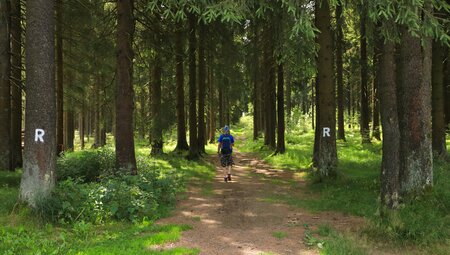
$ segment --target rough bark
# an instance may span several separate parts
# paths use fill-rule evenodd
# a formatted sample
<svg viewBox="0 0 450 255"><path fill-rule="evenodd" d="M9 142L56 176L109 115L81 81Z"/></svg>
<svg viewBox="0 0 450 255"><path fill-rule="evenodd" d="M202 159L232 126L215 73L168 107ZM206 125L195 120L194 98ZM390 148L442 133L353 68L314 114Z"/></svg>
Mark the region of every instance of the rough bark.
<svg viewBox="0 0 450 255"><path fill-rule="evenodd" d="M184 43L183 32L181 28L176 31L175 38L175 49L176 53L175 57L176 65L176 73L177 95L177 141L176 150L185 151L189 149L186 137L186 129L185 108L185 104L184 97L185 99L184 84L184 72L183 68L184 60Z"/></svg>
<svg viewBox="0 0 450 255"><path fill-rule="evenodd" d="M253 93L252 97L253 101L253 140L257 140L259 136L260 126L259 127L260 121L260 117L261 111L259 107L260 106L259 99L260 90L259 85L259 59L258 48L259 44L258 43L259 37L258 28L258 24L256 20L254 20L253 29L253 40L252 44L253 48Z"/></svg>
<svg viewBox="0 0 450 255"><path fill-rule="evenodd" d="M381 121L383 128L383 135L382 162L380 180L381 204L386 207L392 209L396 208L399 203L399 194L400 146L400 134L397 104L397 94L395 58L395 47L393 42L387 42L383 45L379 64L380 70L380 83L379 90Z"/></svg>
<svg viewBox="0 0 450 255"><path fill-rule="evenodd" d="M79 129L80 145L82 150L84 150L85 146L85 140L84 142L85 132L85 108L84 103L83 101L81 111L79 117Z"/></svg>
<svg viewBox="0 0 450 255"><path fill-rule="evenodd" d="M56 79L57 85L56 89L57 115L57 155L64 151L64 95L63 64L63 41L62 37L63 15L63 7L62 0L57 0L56 3L56 60L57 64L56 69Z"/></svg>
<svg viewBox="0 0 450 255"><path fill-rule="evenodd" d="M315 80L314 79L314 84L312 88L312 98L311 102L312 106L312 130L313 128L315 132L314 135L313 156L313 165L314 167L318 167L319 161L319 151L320 131L319 126L320 121L319 98L317 92L319 88L319 80L317 76Z"/></svg>
<svg viewBox="0 0 450 255"><path fill-rule="evenodd" d="M94 143L92 147L97 148L101 147L101 107L100 88L102 83L104 82L101 74L98 72L96 75L96 81L93 85L93 89L94 99L93 103L94 111L94 121L93 119L94 127Z"/></svg>
<svg viewBox="0 0 450 255"><path fill-rule="evenodd" d="M11 130L10 125L11 121L11 109L10 86L10 75L11 71L10 58L10 42L9 19L10 16L9 11L8 1L2 1L0 4L0 133L3 137L0 141L0 170L12 170L11 153Z"/></svg>
<svg viewBox="0 0 450 255"><path fill-rule="evenodd" d="M374 78L372 96L373 111L372 118L372 137L378 140L381 140L380 133L380 114L379 91L380 82L382 74L380 64L381 53L383 45L383 39L380 34L379 27L378 25L374 34L375 38L374 53L373 59L374 73Z"/></svg>
<svg viewBox="0 0 450 255"><path fill-rule="evenodd" d="M273 35L273 24L270 22L266 22L264 30L264 44L263 61L264 75L265 77L263 87L264 85L264 103L265 123L264 144L268 146L272 149L276 149L276 139L275 135L276 129L276 94L275 71L274 44Z"/></svg>
<svg viewBox="0 0 450 255"><path fill-rule="evenodd" d="M444 90L445 99L444 97L445 105L445 119L446 127L447 131L450 131L450 50L447 46L447 51L445 67L445 79Z"/></svg>
<svg viewBox="0 0 450 255"><path fill-rule="evenodd" d="M290 123L291 119L292 103L292 95L291 97L292 89L292 83L291 78L292 76L290 72L286 72L286 92L285 90L286 96L285 100L286 112L286 119L287 123ZM309 102L308 101L308 95L306 95L306 101L305 103Z"/></svg>
<svg viewBox="0 0 450 255"><path fill-rule="evenodd" d="M133 16L133 0L117 0L118 17L117 32L117 79L115 95L115 106L116 118L115 135L116 163L117 167L132 174L137 174L133 129L133 110L134 106L133 99L134 93L132 84L133 62L132 62L134 55L132 45L135 24Z"/></svg>
<svg viewBox="0 0 450 255"><path fill-rule="evenodd" d="M427 187L433 185L433 168L431 140L431 55L429 49L432 46L426 42L422 53L421 41L420 38L414 37L404 28L401 40L401 46L400 59L401 65L400 70L401 86L399 98L402 105L400 119L401 147L400 154L401 158L400 181L401 196L420 192Z"/></svg>
<svg viewBox="0 0 450 255"><path fill-rule="evenodd" d="M369 110L368 82L368 70L367 49L366 26L367 14L367 10L366 3L363 3L361 7L362 9L360 19L360 56L361 76L360 107L361 105L360 114L360 131L362 139L362 143L370 143L370 134L369 121L370 117Z"/></svg>
<svg viewBox="0 0 450 255"><path fill-rule="evenodd" d="M444 59L443 52L444 48L442 46L440 42L434 41L432 51L432 144L433 152L438 156L442 156L447 154L446 143L446 131L444 107L445 107L444 97L445 93L444 86L444 70L443 63Z"/></svg>
<svg viewBox="0 0 450 255"><path fill-rule="evenodd" d="M73 100L71 96L67 96L69 97L66 97L66 108L64 111L64 146L65 150L69 151L73 151L74 149L74 109ZM73 83L74 78L73 75L73 71L69 69L67 69L66 74L67 74L66 85L66 91L69 92L71 91L71 87Z"/></svg>
<svg viewBox="0 0 450 255"><path fill-rule="evenodd" d="M197 20L193 13L188 15L189 29L189 86L189 143L189 153L188 158L192 160L199 157L198 143L197 132L197 110L196 103L197 99L196 76L196 26Z"/></svg>
<svg viewBox="0 0 450 255"><path fill-rule="evenodd" d="M140 119L139 126L139 138L140 140L144 140L145 139L146 131L146 126L147 124L145 120L146 120L146 110L147 103L145 102L149 99L148 98L146 94L146 87L144 86L142 86L139 96L139 105L140 103L139 112Z"/></svg>
<svg viewBox="0 0 450 255"><path fill-rule="evenodd" d="M209 58L208 56L209 63L208 67L209 69L208 78L209 94L208 92L209 102L209 122L210 120L209 129L209 143L215 143L216 115L216 98L215 94L214 77L214 70L213 66L214 60L211 54L211 51L209 51Z"/></svg>
<svg viewBox="0 0 450 255"><path fill-rule="evenodd" d="M23 173L20 186L20 196L21 200L26 202L34 208L38 200L42 199L48 196L53 188L55 183L56 157L56 115L55 82L55 52L54 27L55 23L54 18L54 4L53 0L32 0L27 2L27 11L26 18L27 22L26 33L26 62L27 90L25 122L25 139ZM40 131L45 132L40 140L36 135Z"/></svg>
<svg viewBox="0 0 450 255"><path fill-rule="evenodd" d="M218 88L219 106L219 124L220 128L223 128L224 126L225 121L224 120L224 111L223 107L224 103L223 88L221 87Z"/></svg>
<svg viewBox="0 0 450 255"><path fill-rule="evenodd" d="M12 164L13 168L22 166L22 86L22 34L22 30L20 22L21 20L21 5L20 0L11 0L11 82L12 80L11 89L11 140Z"/></svg>
<svg viewBox="0 0 450 255"><path fill-rule="evenodd" d="M73 151L74 149L74 117L72 109L64 112L64 147L66 151Z"/></svg>
<svg viewBox="0 0 450 255"><path fill-rule="evenodd" d="M317 107L318 111L318 122L316 126L320 135L315 139L319 139L318 144L317 167L321 178L335 177L337 174L337 160L336 141L335 86L333 74L333 53L330 11L328 0L321 1L320 6L316 6L315 13L315 18L316 26L320 32L317 36L317 41L319 45L317 68L318 66L318 87L316 93L319 99Z"/></svg>
<svg viewBox="0 0 450 255"><path fill-rule="evenodd" d="M350 120L348 122L348 128L351 129L352 127L352 122L350 118L351 118L352 114L353 107L352 106L352 97L353 99L352 92L352 87L350 82L348 82L347 87L347 113Z"/></svg>
<svg viewBox="0 0 450 255"><path fill-rule="evenodd" d="M284 75L283 64L278 64L277 87L277 125L277 147L276 152L279 153L283 154L285 151L285 120L284 97Z"/></svg>
<svg viewBox="0 0 450 255"><path fill-rule="evenodd" d="M152 118L151 127L151 155L158 155L163 153L163 146L162 127L161 104L161 87L162 79L161 75L162 71L162 61L160 56L158 52L157 52L155 57L153 71L152 91L151 96L151 114Z"/></svg>
<svg viewBox="0 0 450 255"><path fill-rule="evenodd" d="M343 22L342 7L342 1L339 1L339 3L336 7L336 63L337 85L337 95L338 117L338 130L337 139L345 141L344 112L344 97L343 92L344 94L343 83L343 33L342 26Z"/></svg>
<svg viewBox="0 0 450 255"><path fill-rule="evenodd" d="M199 40L198 59L199 63L198 64L198 73L199 77L198 82L198 149L200 153L205 153L206 130L205 117L205 101L206 79L206 71L205 50L205 46L206 27L204 23L200 21L199 28Z"/></svg>

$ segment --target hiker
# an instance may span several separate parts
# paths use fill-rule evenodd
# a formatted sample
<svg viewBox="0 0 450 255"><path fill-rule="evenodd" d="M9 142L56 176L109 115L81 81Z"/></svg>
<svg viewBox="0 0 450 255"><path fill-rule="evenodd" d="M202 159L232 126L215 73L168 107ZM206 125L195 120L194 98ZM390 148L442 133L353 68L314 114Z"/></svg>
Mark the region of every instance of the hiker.
<svg viewBox="0 0 450 255"><path fill-rule="evenodd" d="M228 126L223 127L223 134L221 134L218 140L219 144L218 145L218 153L220 157L221 164L224 169L224 181L226 182L231 181L231 169L233 164L232 153L233 148L234 144L234 139L232 135L230 134L230 130Z"/></svg>

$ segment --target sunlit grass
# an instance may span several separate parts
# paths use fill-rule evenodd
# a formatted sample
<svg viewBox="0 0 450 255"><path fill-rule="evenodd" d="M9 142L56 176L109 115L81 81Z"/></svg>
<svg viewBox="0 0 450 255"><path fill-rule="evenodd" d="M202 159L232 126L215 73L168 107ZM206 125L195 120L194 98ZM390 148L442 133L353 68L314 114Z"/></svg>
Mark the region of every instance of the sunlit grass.
<svg viewBox="0 0 450 255"><path fill-rule="evenodd" d="M390 226L379 222L378 201L380 186L379 178L381 166L382 145L380 141L372 140L371 144L361 144L361 138L358 130L346 130L346 142L337 140L338 159L339 157L338 170L339 174L337 180L329 180L318 183L308 182L307 186L299 190L290 184L293 188L292 192L285 194L268 194L264 201L276 203L283 202L295 207L303 208L313 212L328 211L337 211L370 219L375 224L368 232L390 242L410 243L422 245L427 245L443 241L444 247L448 247L450 235L448 213L450 206L450 177L448 172L449 166L447 162L435 160L434 169L434 188L429 192L406 204L399 210L400 224ZM276 167L290 170L296 173L302 173L303 180L308 180L307 173L311 166L314 138L314 131L303 128L294 128L287 131L286 138L286 153L274 155L272 151L263 146L263 140L252 141L251 122L245 118L241 123L240 132L246 137L240 145L240 150L246 152L255 152L267 162ZM349 254L347 250L352 250L351 244L347 247L340 246L345 252L339 253L339 244L350 244L343 240L343 236L335 235L333 242L329 243L328 248L335 247L331 253L324 254ZM271 182L278 185L287 185L287 183L279 182ZM355 249L354 254L360 254L359 249ZM450 145L450 139L446 139L448 146Z"/></svg>
<svg viewBox="0 0 450 255"><path fill-rule="evenodd" d="M287 233L285 232L272 232L272 236L276 238L281 240L282 239L286 238L287 237Z"/></svg>
<svg viewBox="0 0 450 255"><path fill-rule="evenodd" d="M199 254L200 250L182 247L166 249L163 244L176 242L180 237L183 231L190 229L189 225L179 226L174 225L160 226L150 224L124 223L116 222L99 225L93 225L89 223L75 222L73 226L45 223L28 208L22 205L16 206L21 175L21 171L12 172L0 171L0 254ZM174 173L182 177L185 184L189 182L208 183L212 180L215 174L214 168L204 160L194 161L187 161L184 156L172 152L175 143L168 143L165 147L165 154L157 157L150 156L150 147L146 141L136 141L136 155L138 166L146 166L138 171L148 171L152 169L158 169L162 175ZM107 148L114 150L114 142L111 135L108 136ZM79 140L75 140L75 152L66 152L75 156L79 151L80 147ZM86 140L86 151L91 151L93 139L91 138L88 144ZM207 145L207 151L213 151L215 145ZM205 192L210 192L206 187Z"/></svg>

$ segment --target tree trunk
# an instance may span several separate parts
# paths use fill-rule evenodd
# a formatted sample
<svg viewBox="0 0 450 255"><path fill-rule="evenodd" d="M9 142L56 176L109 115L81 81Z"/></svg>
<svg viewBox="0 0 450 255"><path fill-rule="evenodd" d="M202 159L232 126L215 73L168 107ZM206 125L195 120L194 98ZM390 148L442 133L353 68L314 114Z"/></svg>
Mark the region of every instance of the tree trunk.
<svg viewBox="0 0 450 255"><path fill-rule="evenodd" d="M321 178L334 177L337 175L337 162L336 139L336 125L335 86L333 74L333 53L331 27L331 22L329 4L327 0L323 0L320 6L316 7L316 26L320 32L317 36L317 41L319 45L318 60L317 64L318 68L318 88L316 93L318 97L318 122L316 126L319 130L318 145L318 151L317 166Z"/></svg>
<svg viewBox="0 0 450 255"><path fill-rule="evenodd" d="M79 119L79 132L80 142L81 150L84 150L85 146L84 135L85 137L85 108L84 103L83 101L82 106Z"/></svg>
<svg viewBox="0 0 450 255"><path fill-rule="evenodd" d="M133 0L117 0L118 13L117 36L117 78L115 99L116 121L115 133L116 163L117 167L125 171L129 171L133 175L137 174L134 143L133 126L133 107L134 109L133 96L134 92L132 83L133 71L133 59L134 55L132 45L134 31L133 4Z"/></svg>
<svg viewBox="0 0 450 255"><path fill-rule="evenodd" d="M96 73L96 81L93 88L94 90L94 136L94 141L93 148L97 148L101 147L101 116L100 118L101 105L100 100L101 102L100 95L100 87L103 82L103 80L100 73Z"/></svg>
<svg viewBox="0 0 450 255"><path fill-rule="evenodd" d="M380 114L379 91L381 77L383 74L381 73L380 60L382 54L383 40L381 36L379 30L381 26L377 25L376 30L374 34L375 38L374 52L373 61L374 71L373 94L372 92L373 101L372 99L373 105L373 114L372 137L380 141L381 140L380 133Z"/></svg>
<svg viewBox="0 0 450 255"><path fill-rule="evenodd" d="M361 77L361 86L360 107L361 105L360 114L360 131L362 139L362 143L370 143L369 115L369 108L368 85L368 72L367 47L366 28L367 12L367 8L364 0L361 8L362 8L360 24L360 55Z"/></svg>
<svg viewBox="0 0 450 255"><path fill-rule="evenodd" d="M444 92L445 112L445 122L447 131L450 131L450 49L448 46L447 48L447 52L445 65L445 69L444 73L445 75L444 82L445 80L444 88Z"/></svg>
<svg viewBox="0 0 450 255"><path fill-rule="evenodd" d="M381 121L383 128L383 136L382 163L380 179L381 205L391 209L397 208L399 201L399 181L400 159L399 155L400 149L400 134L397 104L396 68L395 59L395 47L393 42L386 42L382 47L379 65L380 83L379 89Z"/></svg>
<svg viewBox="0 0 450 255"><path fill-rule="evenodd" d="M57 0L56 3L56 40L56 63L57 61L56 77L57 85L56 89L57 115L57 155L64 151L64 96L63 65L63 42L62 38L63 14L63 7L62 0Z"/></svg>
<svg viewBox="0 0 450 255"><path fill-rule="evenodd" d="M285 102L286 100L285 106L286 104L286 115L287 123L290 123L291 119L292 103L292 99L291 94L292 90L291 83L292 83L291 78L291 74L290 72L286 72L286 98ZM306 93L306 101L308 101L308 96Z"/></svg>
<svg viewBox="0 0 450 255"><path fill-rule="evenodd" d="M209 117L210 123L209 128L209 143L215 143L215 139L216 119L216 98L215 94L214 77L214 70L213 66L214 60L212 56L210 50L208 59L209 61L209 72L208 77L209 83L208 81L209 89Z"/></svg>
<svg viewBox="0 0 450 255"><path fill-rule="evenodd" d="M163 153L163 146L162 127L161 104L161 87L162 79L161 75L162 71L162 62L159 52L156 52L154 67L153 72L153 77L151 99L151 113L152 117L151 130L151 155L158 155Z"/></svg>
<svg viewBox="0 0 450 255"><path fill-rule="evenodd" d="M313 165L314 167L318 167L319 161L319 143L321 139L320 135L321 133L319 127L320 119L319 100L319 96L317 92L319 89L319 83L318 75L314 81L314 84L312 88L312 98L311 102L312 106L312 129L314 129L314 135L313 156ZM315 109L314 111L314 107L315 105Z"/></svg>
<svg viewBox="0 0 450 255"><path fill-rule="evenodd" d="M223 128L224 126L224 111L223 107L224 103L223 96L223 88L221 87L220 86L218 90L219 96L218 94L219 100L219 124L220 128Z"/></svg>
<svg viewBox="0 0 450 255"><path fill-rule="evenodd" d="M343 35L342 26L343 22L342 7L342 1L339 1L339 3L336 7L336 27L337 25L336 32L336 62L337 84L337 91L338 121L338 130L337 139L345 141L344 114L344 97L343 92L344 94L343 83Z"/></svg>
<svg viewBox="0 0 450 255"><path fill-rule="evenodd" d="M444 97L445 93L444 86L444 78L443 74L444 70L443 65L444 58L443 54L444 48L441 44L442 43L434 41L432 51L432 144L433 152L438 156L442 156L447 154L446 143L445 121L444 106L445 108Z"/></svg>
<svg viewBox="0 0 450 255"><path fill-rule="evenodd" d="M73 151L74 149L74 120L73 111L69 110L64 112L64 124L65 122L64 129L64 137L65 135L64 142L64 146L67 152L68 151Z"/></svg>
<svg viewBox="0 0 450 255"><path fill-rule="evenodd" d="M253 26L253 37L254 35L253 44L253 99L253 140L257 140L259 136L260 125L259 127L260 122L259 118L260 118L261 111L259 107L260 106L259 101L259 83L258 85L259 79L259 58L258 45L259 47L258 40L259 40L258 25L255 18Z"/></svg>
<svg viewBox="0 0 450 255"><path fill-rule="evenodd" d="M146 90L145 86L142 86L139 97L139 101L140 105L139 112L140 119L139 126L139 139L141 140L145 140L146 130L146 105L147 105L146 102L148 99L147 95L146 94Z"/></svg>
<svg viewBox="0 0 450 255"><path fill-rule="evenodd" d="M0 141L0 170L13 170L11 159L12 159L11 154L11 109L10 86L10 75L11 71L10 58L10 42L9 19L10 16L9 11L8 1L2 1L0 4L0 133L3 137Z"/></svg>
<svg viewBox="0 0 450 255"><path fill-rule="evenodd" d="M189 13L188 17L189 25L189 101L189 153L188 158L191 160L197 159L199 156L198 142L197 135L197 121L196 92L197 94L196 87L196 28L197 20L194 14Z"/></svg>
<svg viewBox="0 0 450 255"><path fill-rule="evenodd" d="M11 0L11 73L11 82L12 80L11 89L11 128L12 152L12 167L22 167L22 44L21 12L21 5L20 0Z"/></svg>
<svg viewBox="0 0 450 255"><path fill-rule="evenodd" d="M55 183L56 157L56 115L55 82L55 52L54 27L55 23L54 16L54 5L53 0L36 0L27 2L26 53L26 68L27 85L25 125L25 136L24 159L23 173L20 188L20 198L34 208L38 199L42 199L48 196L53 188Z"/></svg>
<svg viewBox="0 0 450 255"><path fill-rule="evenodd" d="M274 44L273 35L273 25L270 21L266 23L264 30L264 50L263 54L264 72L265 77L264 84L264 101L265 125L264 144L268 146L272 149L276 148L275 134L276 118L276 96L275 73Z"/></svg>
<svg viewBox="0 0 450 255"><path fill-rule="evenodd" d="M352 127L352 119L351 119L353 107L352 106L352 87L350 82L348 82L347 86L347 112L349 121L348 122L348 128L351 129Z"/></svg>
<svg viewBox="0 0 450 255"><path fill-rule="evenodd" d="M73 151L74 149L74 115L73 113L74 109L73 100L71 96L70 95L66 97L66 108L64 112L64 146L65 150L69 151ZM69 69L67 69L66 74L67 74L66 87L66 93L71 91L71 87L73 83L74 78L73 77L73 71Z"/></svg>
<svg viewBox="0 0 450 255"><path fill-rule="evenodd" d="M185 151L189 149L186 137L186 131L185 109L185 105L184 98L185 100L184 83L184 72L183 68L184 60L184 43L183 32L180 27L175 34L175 48L176 54L175 58L176 64L176 73L177 95L177 141L176 150L181 151ZM179 28L181 25L179 22Z"/></svg>
<svg viewBox="0 0 450 255"><path fill-rule="evenodd" d="M279 153L283 154L285 151L285 121L284 98L284 74L283 65L282 63L278 65L278 70L277 103L277 119L278 123L277 136L277 153Z"/></svg>
<svg viewBox="0 0 450 255"><path fill-rule="evenodd" d="M206 79L206 73L205 50L205 43L206 29L205 25L202 20L199 25L199 50L198 55L199 63L198 72L199 76L198 85L198 99L199 97L198 104L198 149L200 153L205 153L206 130L205 125L206 127L205 120L205 101Z"/></svg>
<svg viewBox="0 0 450 255"><path fill-rule="evenodd" d="M413 193L420 192L425 188L433 185L433 168L431 141L431 64L431 55L429 51L430 46L427 41L422 54L421 39L411 35L405 28L401 38L401 46L400 59L401 63L400 72L401 83L400 96L401 111L400 120L401 145L400 154L402 164L400 172L401 195L407 195Z"/></svg>

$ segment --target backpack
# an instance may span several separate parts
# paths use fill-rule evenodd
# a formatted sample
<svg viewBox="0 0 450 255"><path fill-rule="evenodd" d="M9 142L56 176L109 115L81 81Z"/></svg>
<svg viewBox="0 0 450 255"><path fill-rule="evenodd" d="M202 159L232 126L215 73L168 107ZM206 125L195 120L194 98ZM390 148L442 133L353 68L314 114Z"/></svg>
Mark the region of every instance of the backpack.
<svg viewBox="0 0 450 255"><path fill-rule="evenodd" d="M226 135L224 137L223 135L222 142L221 153L224 154L230 154L232 150L231 147L231 140L230 136Z"/></svg>

